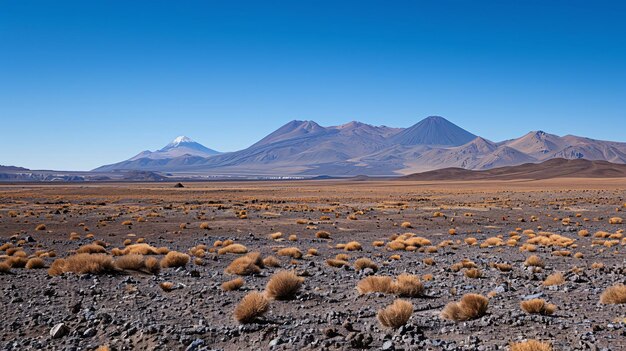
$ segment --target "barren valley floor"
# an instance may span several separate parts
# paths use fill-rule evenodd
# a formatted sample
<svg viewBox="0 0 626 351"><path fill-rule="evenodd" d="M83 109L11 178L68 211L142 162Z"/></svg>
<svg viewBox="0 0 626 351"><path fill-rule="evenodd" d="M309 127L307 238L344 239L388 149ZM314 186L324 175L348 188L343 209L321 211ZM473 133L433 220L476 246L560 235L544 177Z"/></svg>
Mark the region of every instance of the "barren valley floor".
<svg viewBox="0 0 626 351"><path fill-rule="evenodd" d="M435 182L352 180L225 182L189 182L181 189L165 183L0 184L0 309L0 344L3 350L93 350L106 345L112 350L293 349L508 350L512 343L532 338L550 343L555 350L626 350L626 303L601 297L606 289L626 282L624 225L619 220L626 210L626 179L556 179L543 181ZM441 318L447 304L460 301L465 294L481 294L488 300L487 310L464 318ZM399 298L412 304L413 312L407 323L397 329L380 325L376 314ZM268 311L242 323L232 317L237 304L251 291L264 292ZM293 296L271 296L267 285L273 275L284 270L294 272L300 285ZM521 309L520 302L540 298L557 309L533 314ZM410 293L399 287L402 273L413 274ZM241 277L245 284L223 289L222 283ZM371 276L382 277L378 288ZM77 251L83 261L72 261ZM100 265L88 260L100 256Z"/></svg>

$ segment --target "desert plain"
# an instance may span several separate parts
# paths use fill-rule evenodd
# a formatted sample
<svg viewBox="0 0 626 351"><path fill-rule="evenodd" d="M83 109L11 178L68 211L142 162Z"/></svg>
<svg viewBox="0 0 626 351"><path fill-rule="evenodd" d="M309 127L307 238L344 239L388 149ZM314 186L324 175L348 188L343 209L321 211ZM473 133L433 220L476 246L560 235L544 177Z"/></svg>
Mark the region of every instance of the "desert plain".
<svg viewBox="0 0 626 351"><path fill-rule="evenodd" d="M0 184L0 345L2 350L347 350L626 350L626 279L624 225L626 206L626 179L573 179L469 181L338 180L219 182L152 183Z"/></svg>

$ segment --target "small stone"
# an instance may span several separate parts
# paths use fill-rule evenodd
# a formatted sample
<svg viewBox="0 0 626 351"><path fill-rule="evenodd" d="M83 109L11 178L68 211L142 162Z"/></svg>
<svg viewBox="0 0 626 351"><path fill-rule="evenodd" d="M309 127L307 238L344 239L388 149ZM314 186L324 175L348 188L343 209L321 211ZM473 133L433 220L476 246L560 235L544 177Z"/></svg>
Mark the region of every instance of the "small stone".
<svg viewBox="0 0 626 351"><path fill-rule="evenodd" d="M50 335L53 339L60 338L68 334L70 330L69 329L64 323L59 323L54 326L50 331Z"/></svg>

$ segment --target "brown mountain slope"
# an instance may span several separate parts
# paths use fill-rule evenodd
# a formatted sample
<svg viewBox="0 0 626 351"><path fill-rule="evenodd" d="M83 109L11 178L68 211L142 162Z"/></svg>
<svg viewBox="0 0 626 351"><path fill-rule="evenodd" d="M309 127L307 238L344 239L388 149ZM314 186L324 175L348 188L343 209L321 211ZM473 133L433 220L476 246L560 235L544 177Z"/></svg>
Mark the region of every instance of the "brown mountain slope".
<svg viewBox="0 0 626 351"><path fill-rule="evenodd" d="M620 164L616 164L605 161L593 161L582 159L569 160L567 159L558 158L546 161L542 163L527 163L522 165L496 168L487 170L475 171L458 168L449 168L414 174L398 178L404 180L479 180L483 179L488 180L539 179L566 178L617 178L626 177L626 165Z"/></svg>

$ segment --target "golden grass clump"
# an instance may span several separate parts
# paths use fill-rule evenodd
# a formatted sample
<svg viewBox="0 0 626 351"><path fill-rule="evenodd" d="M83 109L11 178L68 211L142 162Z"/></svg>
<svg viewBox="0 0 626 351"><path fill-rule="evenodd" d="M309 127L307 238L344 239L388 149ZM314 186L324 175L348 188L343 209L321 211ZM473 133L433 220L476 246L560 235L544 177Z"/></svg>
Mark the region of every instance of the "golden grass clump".
<svg viewBox="0 0 626 351"><path fill-rule="evenodd" d="M36 226L35 230L40 231L46 230L46 225L44 224L40 224Z"/></svg>
<svg viewBox="0 0 626 351"><path fill-rule="evenodd" d="M620 217L612 217L609 219L609 223L612 224L621 224L623 223L623 219Z"/></svg>
<svg viewBox="0 0 626 351"><path fill-rule="evenodd" d="M288 239L290 241L297 241L297 235L293 234L289 236Z"/></svg>
<svg viewBox="0 0 626 351"><path fill-rule="evenodd" d="M226 273L240 275L250 275L260 273L262 267L264 267L264 262L261 258L260 253L254 252L241 257L237 258L230 263L225 270Z"/></svg>
<svg viewBox="0 0 626 351"><path fill-rule="evenodd" d="M266 256L262 261L264 266L271 267L280 267L280 262L276 257L272 256Z"/></svg>
<svg viewBox="0 0 626 351"><path fill-rule="evenodd" d="M187 265L190 259L190 256L184 253L179 252L175 251L169 251L161 261L161 267L165 268L176 267L182 267Z"/></svg>
<svg viewBox="0 0 626 351"><path fill-rule="evenodd" d="M344 266L349 266L349 262L348 262L344 260L336 259L327 259L326 262L327 265L331 267L340 268Z"/></svg>
<svg viewBox="0 0 626 351"><path fill-rule="evenodd" d="M478 240L476 238L472 237L467 237L469 238L465 238L464 241L466 244L471 246L476 245Z"/></svg>
<svg viewBox="0 0 626 351"><path fill-rule="evenodd" d="M209 230L210 228L210 226L208 222L202 222L201 224L200 222L199 228L205 230Z"/></svg>
<svg viewBox="0 0 626 351"><path fill-rule="evenodd" d="M267 312L269 308L269 302L265 295L259 292L253 291L244 296L234 310L233 315L236 321L243 324L252 322Z"/></svg>
<svg viewBox="0 0 626 351"><path fill-rule="evenodd" d="M296 247L287 247L279 250L275 253L279 256L286 256L291 257L295 259L299 259L302 258L302 252Z"/></svg>
<svg viewBox="0 0 626 351"><path fill-rule="evenodd" d="M424 289L424 287L419 278L419 277L414 275L403 273L398 276L392 286L393 292L398 295L404 297L417 297L421 295Z"/></svg>
<svg viewBox="0 0 626 351"><path fill-rule="evenodd" d="M15 257L10 257L4 262L7 264L12 268L24 268L26 265L28 261L25 257L17 256L13 256ZM24 251L19 251L22 252Z"/></svg>
<svg viewBox="0 0 626 351"><path fill-rule="evenodd" d="M307 256L317 256L318 254L318 250L314 248L311 248L307 250Z"/></svg>
<svg viewBox="0 0 626 351"><path fill-rule="evenodd" d="M77 274L98 274L116 272L116 267L114 262L110 255L100 254L79 253L68 257L64 259L56 259L48 270L49 275L53 276L71 272Z"/></svg>
<svg viewBox="0 0 626 351"><path fill-rule="evenodd" d="M159 285L162 290L166 292L172 291L174 288L174 284L171 282L161 282Z"/></svg>
<svg viewBox="0 0 626 351"><path fill-rule="evenodd" d="M383 309L380 309L377 314L377 318L380 324L385 327L390 328L396 329L406 324L410 318L413 312L413 305L408 301L400 299L396 299L392 304Z"/></svg>
<svg viewBox="0 0 626 351"><path fill-rule="evenodd" d="M535 255L531 255L525 260L524 264L525 266L534 267L539 267L543 268L545 267L545 263L543 261L539 256Z"/></svg>
<svg viewBox="0 0 626 351"><path fill-rule="evenodd" d="M495 264L495 266L499 271L504 272L508 272L512 270L512 266L511 264L503 263L499 263Z"/></svg>
<svg viewBox="0 0 626 351"><path fill-rule="evenodd" d="M289 271L281 271L276 273L271 277L266 286L265 293L269 298L279 300L288 300L294 298L304 281L304 279Z"/></svg>
<svg viewBox="0 0 626 351"><path fill-rule="evenodd" d="M346 243L344 249L344 250L349 251L361 251L362 249L362 247L360 243L356 241L351 241L353 242Z"/></svg>
<svg viewBox="0 0 626 351"><path fill-rule="evenodd" d="M80 247L75 251L78 253L105 253L106 249L102 246L94 243L90 244L87 244Z"/></svg>
<svg viewBox="0 0 626 351"><path fill-rule="evenodd" d="M316 233L316 238L325 239L330 239L330 233L327 231L319 231L317 232Z"/></svg>
<svg viewBox="0 0 626 351"><path fill-rule="evenodd" d="M0 273L1 273L5 274L10 273L11 267L10 265L5 262L0 262Z"/></svg>
<svg viewBox="0 0 626 351"><path fill-rule="evenodd" d="M231 244L229 245L224 247L218 250L218 254L221 255L229 253L232 254L244 254L248 252L248 250L245 245L239 244Z"/></svg>
<svg viewBox="0 0 626 351"><path fill-rule="evenodd" d="M379 292L382 293L392 293L394 290L393 281L391 277L385 276L369 276L360 280L357 284L356 288L359 294L363 295L364 294Z"/></svg>
<svg viewBox="0 0 626 351"><path fill-rule="evenodd" d="M563 273L559 272L551 274L552 275L547 276L543 283L544 286L551 286L562 285L565 281L565 279Z"/></svg>
<svg viewBox="0 0 626 351"><path fill-rule="evenodd" d="M245 283L245 281L241 278L235 278L235 279L227 281L221 284L221 289L224 291L231 291L240 289Z"/></svg>
<svg viewBox="0 0 626 351"><path fill-rule="evenodd" d="M548 343L532 339L524 342L511 343L510 348L511 351L553 351L552 346Z"/></svg>
<svg viewBox="0 0 626 351"><path fill-rule="evenodd" d="M384 246L385 242L384 244L384 241L375 241L371 244L375 247L380 247Z"/></svg>
<svg viewBox="0 0 626 351"><path fill-rule="evenodd" d="M38 269L45 268L45 264L44 260L38 257L35 257L28 260L25 266L26 269Z"/></svg>
<svg viewBox="0 0 626 351"><path fill-rule="evenodd" d="M144 255L135 254L126 255L122 256L115 261L115 265L120 269L125 270L129 270L140 271L145 268L144 259Z"/></svg>
<svg viewBox="0 0 626 351"><path fill-rule="evenodd" d="M533 299L521 302L520 305L521 309L530 314L534 314L551 315L556 311L557 307L556 305L548 303L545 300L537 298L538 299Z"/></svg>
<svg viewBox="0 0 626 351"><path fill-rule="evenodd" d="M626 285L622 284L618 284L608 288L601 294L600 301L603 304L626 304Z"/></svg>
<svg viewBox="0 0 626 351"><path fill-rule="evenodd" d="M368 268L372 269L375 272L377 272L379 268L378 265L368 258L363 257L356 260L354 264L355 270L359 271Z"/></svg>
<svg viewBox="0 0 626 351"><path fill-rule="evenodd" d="M406 221L404 222L402 222L401 225L402 228L412 228L412 226L410 222Z"/></svg>
<svg viewBox="0 0 626 351"><path fill-rule="evenodd" d="M339 260L348 261L350 258L349 254L341 253L335 256L335 259Z"/></svg>
<svg viewBox="0 0 626 351"><path fill-rule="evenodd" d="M482 273L479 269L475 268L470 268L465 271L464 274L466 277L474 279L482 277Z"/></svg>
<svg viewBox="0 0 626 351"><path fill-rule="evenodd" d="M465 321L481 317L486 313L489 301L488 298L478 294L465 294L459 302L449 302L444 308L441 313L441 317L444 319L456 321Z"/></svg>
<svg viewBox="0 0 626 351"><path fill-rule="evenodd" d="M424 258L422 262L426 265L427 265L431 266L435 264L435 260L433 258L427 257L428 258Z"/></svg>
<svg viewBox="0 0 626 351"><path fill-rule="evenodd" d="M276 240L281 238L283 234L281 233L283 232L277 232L269 234L269 238L273 240Z"/></svg>

